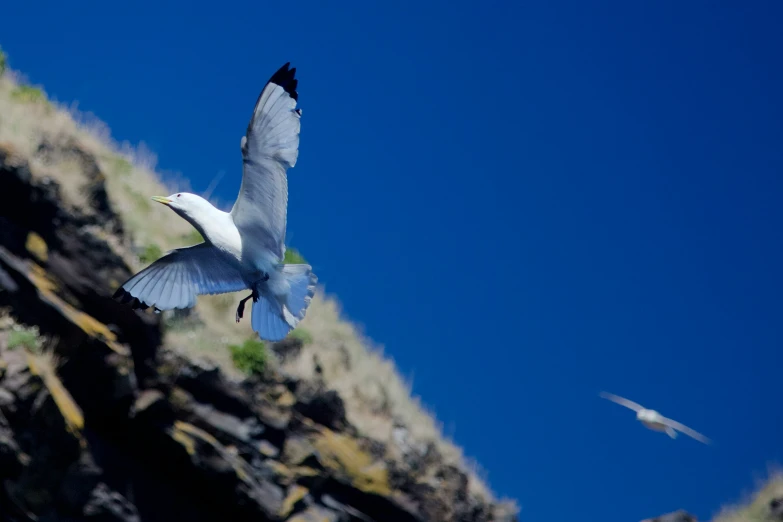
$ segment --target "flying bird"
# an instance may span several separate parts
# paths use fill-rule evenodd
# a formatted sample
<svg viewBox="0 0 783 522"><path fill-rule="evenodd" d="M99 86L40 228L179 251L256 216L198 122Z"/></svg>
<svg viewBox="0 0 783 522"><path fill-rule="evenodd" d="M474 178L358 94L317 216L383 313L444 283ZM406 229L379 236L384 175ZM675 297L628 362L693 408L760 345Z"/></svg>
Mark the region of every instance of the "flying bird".
<svg viewBox="0 0 783 522"><path fill-rule="evenodd" d="M636 418L649 429L657 431L664 432L673 439L677 437L677 431L681 432L697 440L706 444L712 443L708 438L686 426L671 419L665 417L656 411L645 408L634 402L619 396L606 392L601 392L599 395L603 398L607 399L633 410L637 413Z"/></svg>
<svg viewBox="0 0 783 522"><path fill-rule="evenodd" d="M295 166L298 156L301 110L296 107L298 101L296 68L289 69L290 61L271 76L258 97L245 134L239 142L244 166L239 194L230 212L221 211L199 195L181 192L165 197L155 196L150 199L167 206L199 231L204 239L202 243L172 250L127 280L112 296L123 303L130 303L132 308L145 310L151 307L156 311L194 307L197 295L226 293L250 290L250 295L240 300L236 313L236 323L243 317L246 302L252 298L251 326L262 340L280 341L303 319L314 294L317 280L309 264L284 264L288 191L287 186L287 170Z"/></svg>

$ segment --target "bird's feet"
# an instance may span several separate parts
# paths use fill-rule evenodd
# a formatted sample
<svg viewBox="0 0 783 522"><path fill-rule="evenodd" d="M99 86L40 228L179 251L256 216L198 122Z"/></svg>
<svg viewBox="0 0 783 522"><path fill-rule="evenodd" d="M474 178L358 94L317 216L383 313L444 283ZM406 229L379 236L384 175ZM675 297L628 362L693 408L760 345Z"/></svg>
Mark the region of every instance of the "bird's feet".
<svg viewBox="0 0 783 522"><path fill-rule="evenodd" d="M248 296L240 300L236 313L236 323L239 323L242 318L243 318L245 305L248 300L252 298L254 303L258 301L259 295L256 289L253 289L251 295Z"/></svg>

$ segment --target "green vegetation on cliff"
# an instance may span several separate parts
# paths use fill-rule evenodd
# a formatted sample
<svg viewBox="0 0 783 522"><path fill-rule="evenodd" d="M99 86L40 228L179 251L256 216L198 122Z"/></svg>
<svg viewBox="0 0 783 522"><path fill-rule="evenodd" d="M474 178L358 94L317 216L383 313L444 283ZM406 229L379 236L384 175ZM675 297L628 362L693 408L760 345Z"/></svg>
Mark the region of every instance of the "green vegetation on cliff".
<svg viewBox="0 0 783 522"><path fill-rule="evenodd" d="M231 352L232 359L236 367L247 374L254 375L262 375L266 365L267 357L265 345L263 342L256 339L249 339L240 345L230 345L229 348Z"/></svg>

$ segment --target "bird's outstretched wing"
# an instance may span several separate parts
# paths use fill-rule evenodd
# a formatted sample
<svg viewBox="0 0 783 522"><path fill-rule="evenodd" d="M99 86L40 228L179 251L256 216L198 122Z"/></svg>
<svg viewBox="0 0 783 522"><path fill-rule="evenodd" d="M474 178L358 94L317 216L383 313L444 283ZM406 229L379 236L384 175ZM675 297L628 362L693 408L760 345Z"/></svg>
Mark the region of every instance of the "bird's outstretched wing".
<svg viewBox="0 0 783 522"><path fill-rule="evenodd" d="M216 294L243 290L247 287L239 271L224 260L213 246L207 243L201 243L197 245L173 250L127 280L115 293L113 297L123 303L131 303L132 308L145 309L151 307L161 310L193 307L196 303L196 296L200 294Z"/></svg>
<svg viewBox="0 0 783 522"><path fill-rule="evenodd" d="M257 246L267 249L282 259L285 249L286 218L288 195L286 170L295 166L298 156L301 110L296 108L298 80L294 78L296 69L290 69L287 62L270 78L258 98L245 135L240 142L243 159L243 177L238 197L231 211L232 218L243 237L250 237Z"/></svg>
<svg viewBox="0 0 783 522"><path fill-rule="evenodd" d="M678 422L668 418L664 417L661 420L661 422L668 426L689 436L703 443L707 444L711 443L710 439L690 428Z"/></svg>
<svg viewBox="0 0 783 522"><path fill-rule="evenodd" d="M642 406L634 402L619 396L606 392L600 392L599 395L603 398L610 400L616 403L631 409L637 412L640 410L644 409Z"/></svg>

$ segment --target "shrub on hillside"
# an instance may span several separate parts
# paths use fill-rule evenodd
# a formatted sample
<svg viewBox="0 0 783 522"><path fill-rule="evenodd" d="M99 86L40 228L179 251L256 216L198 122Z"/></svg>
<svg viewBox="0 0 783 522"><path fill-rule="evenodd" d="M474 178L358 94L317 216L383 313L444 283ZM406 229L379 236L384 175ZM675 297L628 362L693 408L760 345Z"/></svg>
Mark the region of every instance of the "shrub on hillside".
<svg viewBox="0 0 783 522"><path fill-rule="evenodd" d="M11 94L11 98L23 103L30 103L47 102L46 97L41 89L30 86L22 85L14 88Z"/></svg>
<svg viewBox="0 0 783 522"><path fill-rule="evenodd" d="M113 169L118 175L123 176L128 176L132 174L133 170L133 166L127 159L118 156L111 159Z"/></svg>
<svg viewBox="0 0 783 522"><path fill-rule="evenodd" d="M295 249L287 248L284 255L284 264L306 264L305 258Z"/></svg>
<svg viewBox="0 0 783 522"><path fill-rule="evenodd" d="M241 345L230 345L229 348L234 365L240 370L250 375L258 375L262 374L266 365L266 352L264 342L254 339L248 339Z"/></svg>
<svg viewBox="0 0 783 522"><path fill-rule="evenodd" d="M161 249L158 245L154 244L147 245L139 256L140 261L145 264L148 264L153 262L160 258L163 254Z"/></svg>
<svg viewBox="0 0 783 522"><path fill-rule="evenodd" d="M300 341L305 345L309 344L313 342L313 338L311 333L307 330L301 327L297 327L290 332L289 336Z"/></svg>
<svg viewBox="0 0 783 522"><path fill-rule="evenodd" d="M42 343L39 334L38 326L34 326L29 328L19 325L14 325L8 336L8 349L22 348L35 353L40 349Z"/></svg>

